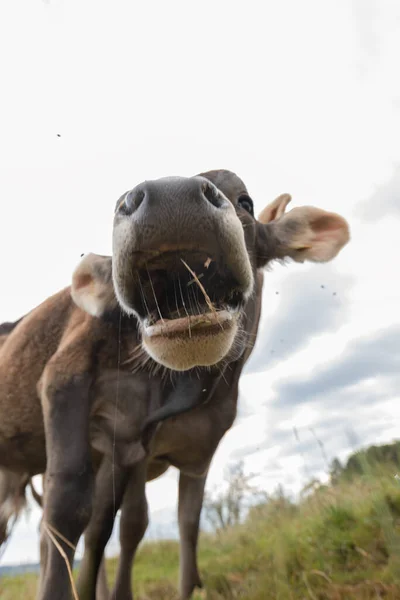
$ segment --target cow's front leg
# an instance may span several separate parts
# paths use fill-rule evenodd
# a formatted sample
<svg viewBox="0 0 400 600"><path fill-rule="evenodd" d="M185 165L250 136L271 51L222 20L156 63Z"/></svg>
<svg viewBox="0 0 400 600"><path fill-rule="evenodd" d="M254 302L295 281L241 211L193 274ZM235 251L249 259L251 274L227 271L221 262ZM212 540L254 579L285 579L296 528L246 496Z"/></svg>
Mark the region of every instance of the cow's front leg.
<svg viewBox="0 0 400 600"><path fill-rule="evenodd" d="M180 539L180 594L181 600L186 600L190 598L195 587L202 587L202 582L198 571L197 562L197 548L199 529L200 517L203 501L206 480L206 476L198 477L189 476L181 472L179 479L179 493L178 516Z"/></svg>
<svg viewBox="0 0 400 600"><path fill-rule="evenodd" d="M43 532L47 539L46 566L39 595L40 600L71 600L73 588L66 561L72 566L76 544L89 520L91 513L93 478L89 444L89 391L91 379L88 374L83 373L67 375L66 371L73 372L73 361L66 362L66 357L62 355L52 359L45 369L40 386L40 391L43 409L46 437L47 467L46 474L46 492L44 498Z"/></svg>
<svg viewBox="0 0 400 600"><path fill-rule="evenodd" d="M96 588L96 600L109 600L109 591L108 582L105 563L105 557L104 554L99 567Z"/></svg>
<svg viewBox="0 0 400 600"><path fill-rule="evenodd" d="M40 569L38 585L37 597L42 599L45 578L45 574L47 570L48 558L48 549L47 545L48 537L43 528L43 515L39 525L40 543Z"/></svg>
<svg viewBox="0 0 400 600"><path fill-rule="evenodd" d="M104 565L101 574L103 581L99 579L100 575L99 570L105 547L112 532L115 516L120 507L127 480L127 469L121 469L118 465L112 464L112 460L105 456L96 475L95 489L93 507L91 518L85 533L85 549L77 584L79 600L92 600L96 596L97 600L109 598L106 581ZM95 593L97 581L97 595Z"/></svg>
<svg viewBox="0 0 400 600"><path fill-rule="evenodd" d="M131 468L129 478L123 500L121 512L120 527L120 540L121 550L117 575L115 585L111 596L112 600L132 600L133 597L132 592L131 577L132 565L137 548L143 537L148 525L148 508L145 493L145 489L147 469L147 461L143 460Z"/></svg>

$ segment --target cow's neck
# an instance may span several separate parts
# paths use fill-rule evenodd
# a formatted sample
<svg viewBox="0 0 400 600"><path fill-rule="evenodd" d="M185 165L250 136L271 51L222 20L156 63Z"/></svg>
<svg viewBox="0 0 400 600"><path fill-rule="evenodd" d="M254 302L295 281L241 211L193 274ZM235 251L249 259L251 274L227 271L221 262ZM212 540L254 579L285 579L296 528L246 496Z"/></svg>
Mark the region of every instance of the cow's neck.
<svg viewBox="0 0 400 600"><path fill-rule="evenodd" d="M204 403L211 402L217 386L225 380L228 388L230 386L233 373L237 371L236 364L242 360L236 356L233 361L223 361L215 367L209 368L196 368L183 372L172 371L153 360L142 347L140 332L137 319L128 316L118 309L112 315L108 315L108 319L115 331L124 349L121 353L121 367L134 374L147 372L149 376L149 384L152 389L150 394L152 398L150 411L142 429L143 432L153 428L152 426L163 421L168 418L184 413Z"/></svg>

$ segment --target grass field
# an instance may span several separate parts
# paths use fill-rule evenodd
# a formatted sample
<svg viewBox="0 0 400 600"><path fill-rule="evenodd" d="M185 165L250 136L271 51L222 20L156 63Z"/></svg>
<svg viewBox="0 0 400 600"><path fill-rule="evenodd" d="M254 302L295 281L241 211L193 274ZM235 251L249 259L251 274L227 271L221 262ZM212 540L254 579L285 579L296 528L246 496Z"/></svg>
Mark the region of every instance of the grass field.
<svg viewBox="0 0 400 600"><path fill-rule="evenodd" d="M212 600L241 598L249 600L324 599L340 600L351 599L400 599L400 483L393 477L393 468L386 474L359 476L352 481L315 490L296 507L283 498L273 500L252 510L244 524L215 535L201 535L199 551L199 563L206 587L193 597ZM145 543L138 554L133 575L137 600L177 600L178 546L175 541ZM1 580L0 600L28 600L35 597L36 575L26 575ZM110 582L115 575L116 560L110 559L107 566Z"/></svg>

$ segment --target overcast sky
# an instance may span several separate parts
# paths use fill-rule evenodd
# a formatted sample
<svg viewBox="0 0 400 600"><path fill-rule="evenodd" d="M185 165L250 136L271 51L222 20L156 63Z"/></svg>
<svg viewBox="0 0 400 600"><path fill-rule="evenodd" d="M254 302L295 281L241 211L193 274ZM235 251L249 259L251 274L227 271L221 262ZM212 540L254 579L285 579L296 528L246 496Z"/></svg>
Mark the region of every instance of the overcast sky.
<svg viewBox="0 0 400 600"><path fill-rule="evenodd" d="M0 240L1 274L0 322L16 319L70 282L71 274L83 251L110 254L113 207L120 194L143 180L168 175L188 175L223 167L235 171L246 183L258 211L283 191L293 194L292 206L310 204L341 213L351 223L352 241L330 265L277 265L266 273L262 323L256 349L242 379L239 418L218 449L209 477L210 490L220 479L227 462L244 458L247 470L259 473L259 483L270 492L280 483L295 493L312 476L324 477L328 466L314 435L323 442L327 458L343 457L360 445L390 441L399 435L399 371L400 143L400 4L395 0L237 2L226 0L136 2L117 0L7 0L0 5L1 94L0 111ZM147 487L154 532L170 531L176 500L176 472L172 471ZM2 564L38 560L38 510L34 509L28 520L23 516L2 559Z"/></svg>

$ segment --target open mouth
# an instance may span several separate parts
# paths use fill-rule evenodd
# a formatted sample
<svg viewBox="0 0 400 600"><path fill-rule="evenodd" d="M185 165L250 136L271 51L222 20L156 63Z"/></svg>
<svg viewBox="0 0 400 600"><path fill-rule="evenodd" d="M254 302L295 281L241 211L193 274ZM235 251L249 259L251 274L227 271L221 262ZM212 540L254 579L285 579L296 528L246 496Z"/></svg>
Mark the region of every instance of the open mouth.
<svg viewBox="0 0 400 600"><path fill-rule="evenodd" d="M235 278L223 262L202 251L174 250L140 256L135 267L136 292L132 302L133 308L141 318L146 337L165 336L169 337L210 335L214 329L216 333L231 327L243 303L243 295Z"/></svg>

